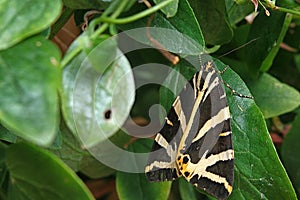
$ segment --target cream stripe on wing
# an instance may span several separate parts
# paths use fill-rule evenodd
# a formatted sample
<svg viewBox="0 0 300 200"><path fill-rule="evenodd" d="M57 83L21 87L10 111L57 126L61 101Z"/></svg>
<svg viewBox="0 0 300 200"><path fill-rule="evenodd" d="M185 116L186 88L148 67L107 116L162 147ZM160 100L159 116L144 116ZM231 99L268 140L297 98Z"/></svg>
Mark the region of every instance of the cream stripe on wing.
<svg viewBox="0 0 300 200"><path fill-rule="evenodd" d="M145 171L146 173L152 170L154 167L162 169L166 169L170 168L171 169L176 168L176 163L174 162L170 162L158 161L154 161L154 162L147 166L146 165Z"/></svg>
<svg viewBox="0 0 300 200"><path fill-rule="evenodd" d="M202 91L200 91L199 90L198 95L194 103L192 111L186 127L184 130L182 138L181 138L178 150L178 152L181 151L185 150L186 143L185 145L185 143L191 129L192 125L194 121L194 118L198 110L199 106L204 94L205 94L205 91L208 87L209 82L210 84L210 80L213 74L211 71L210 73L208 73L205 79Z"/></svg>
<svg viewBox="0 0 300 200"><path fill-rule="evenodd" d="M220 99L226 98L226 96L225 91L221 97L220 95Z"/></svg>
<svg viewBox="0 0 300 200"><path fill-rule="evenodd" d="M172 145L170 145L164 137L159 133L158 132L155 138L155 141L162 147L165 149L169 157L170 157L170 161L173 162L175 161L176 157L176 143L174 148L173 150Z"/></svg>
<svg viewBox="0 0 300 200"><path fill-rule="evenodd" d="M228 182L226 179L226 178L220 176L212 173L210 172L205 171L202 175L202 176L207 178L214 182L221 183L219 184L224 184L225 189L227 190L229 194L232 192L232 187Z"/></svg>
<svg viewBox="0 0 300 200"><path fill-rule="evenodd" d="M206 167L212 166L213 165L219 161L223 161L230 160L234 159L234 150L232 149L228 149L228 150L221 152L220 153L211 155L207 158L206 159L207 161L206 162L207 166Z"/></svg>
<svg viewBox="0 0 300 200"><path fill-rule="evenodd" d="M219 85L219 79L217 76L210 85L206 93L204 99L203 97L203 101L205 101L207 97L215 87Z"/></svg>
<svg viewBox="0 0 300 200"><path fill-rule="evenodd" d="M186 128L186 121L185 114L183 112L180 99L179 96L178 96L175 101L173 105L175 112L177 115L180 121L181 129L182 127L182 131L183 133Z"/></svg>
<svg viewBox="0 0 300 200"><path fill-rule="evenodd" d="M197 91L199 91L198 86L196 82L196 73L193 77L193 82L194 94L194 98L198 97L197 96Z"/></svg>
<svg viewBox="0 0 300 200"><path fill-rule="evenodd" d="M189 181L193 176L197 174L199 177L200 178L206 171L207 167L209 167L215 164L220 161L225 161L234 159L234 150L232 149L228 149L230 150L227 150L217 154L211 155L207 158L206 157L207 153L208 155L208 150L203 154L200 160L196 163L189 162L185 169L187 172L191 172L188 177L185 178Z"/></svg>
<svg viewBox="0 0 300 200"><path fill-rule="evenodd" d="M206 121L206 122L203 126L199 131L195 138L191 141L193 142L197 141L205 135L209 129L213 128L217 125L221 123L230 118L230 114L228 106L219 111L219 113L218 113L210 119Z"/></svg>
<svg viewBox="0 0 300 200"><path fill-rule="evenodd" d="M197 79L197 83L196 87L199 92L201 88L200 89L200 85L202 77L203 72L203 68L199 71Z"/></svg>
<svg viewBox="0 0 300 200"><path fill-rule="evenodd" d="M158 132L155 138L155 141L162 147L165 149L167 149L169 145L165 138L159 133Z"/></svg>

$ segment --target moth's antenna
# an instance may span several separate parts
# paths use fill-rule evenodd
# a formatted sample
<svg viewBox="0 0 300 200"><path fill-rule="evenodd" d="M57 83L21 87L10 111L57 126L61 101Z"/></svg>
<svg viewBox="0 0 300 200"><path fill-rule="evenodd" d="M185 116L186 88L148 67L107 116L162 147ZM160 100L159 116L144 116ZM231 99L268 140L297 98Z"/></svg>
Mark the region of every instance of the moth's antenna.
<svg viewBox="0 0 300 200"><path fill-rule="evenodd" d="M242 48L246 46L259 39L261 38L259 37L257 38L255 38L240 46L236 48L231 50L220 56L217 58L221 58L229 54Z"/></svg>
<svg viewBox="0 0 300 200"><path fill-rule="evenodd" d="M203 63L202 62L202 55L201 53L198 57L198 58L200 65L201 67Z"/></svg>

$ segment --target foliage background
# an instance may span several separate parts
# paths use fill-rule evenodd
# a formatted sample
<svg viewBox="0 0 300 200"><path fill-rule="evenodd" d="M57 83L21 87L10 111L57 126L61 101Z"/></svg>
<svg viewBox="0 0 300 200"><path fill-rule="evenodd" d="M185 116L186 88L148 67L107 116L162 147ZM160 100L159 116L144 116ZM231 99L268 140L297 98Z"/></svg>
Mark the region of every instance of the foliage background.
<svg viewBox="0 0 300 200"><path fill-rule="evenodd" d="M150 8L134 0L94 1L72 0L1 0L0 5L0 149L0 199L161 199L212 199L194 188L183 179L172 182L149 183L143 174L130 174L107 167L92 156L81 143L79 138L88 136L79 131L81 127L88 128L89 146L102 141L107 137L115 144L127 151L140 152L148 152L151 148L152 141L148 139L136 139L119 130L117 125L109 121L112 97L109 91L122 74L143 63L161 63L171 65L157 50L145 49L129 53L105 69L104 63L115 56L122 45L116 39L91 53L97 45L121 31L147 26L150 13L156 13L150 26L157 27L165 27L189 36L200 45L207 47L199 52L192 50L191 46L184 46L194 55L202 53L210 53L218 69L223 70L227 64L230 68L222 76L223 80L241 94L251 94L255 100L245 99L232 95L230 90L226 89L232 118L233 140L235 151L235 180L234 189L229 199L296 199L300 192L299 165L299 137L300 69L300 6L298 1L283 0L267 1L230 0L226 1L214 0L209 2L202 0L155 0ZM126 84L118 85L119 90L124 92L123 98L111 115L119 115L129 112L136 123L143 125L149 123L148 109L155 103L160 103L168 110L175 96L167 90L156 85L145 86L136 90L136 101L131 109L133 101L128 93L135 85L132 77L126 80ZM83 110L77 111L77 125L74 124L71 95L74 91L76 75L82 62L87 57L95 70L92 77L80 83L82 87L94 78L102 76L102 82L97 83L100 88L92 102L97 108L99 126L107 131L105 137L98 137L91 120L86 120L82 111L88 111L90 104L86 101L79 107ZM70 47L68 41L59 41L58 33L70 18L75 20L79 27L84 21L84 14L91 10L98 10L92 16L85 31L75 30L79 35L72 32L66 34L75 39ZM182 73L186 78L190 78L196 71L182 59L177 65L172 67ZM169 52L183 47L174 42L176 38L156 38ZM166 80L168 87L178 87L177 77L171 74ZM265 8L270 12L270 16L265 15ZM254 12L257 4L258 11Z"/></svg>

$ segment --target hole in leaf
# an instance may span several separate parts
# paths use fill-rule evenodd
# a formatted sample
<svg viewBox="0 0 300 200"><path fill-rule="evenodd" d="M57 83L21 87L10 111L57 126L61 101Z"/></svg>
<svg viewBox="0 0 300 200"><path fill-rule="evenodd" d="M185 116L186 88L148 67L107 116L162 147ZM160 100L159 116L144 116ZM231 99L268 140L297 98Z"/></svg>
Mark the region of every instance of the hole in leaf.
<svg viewBox="0 0 300 200"><path fill-rule="evenodd" d="M111 110L107 110L104 114L105 119L107 119L107 120L111 118L112 111Z"/></svg>

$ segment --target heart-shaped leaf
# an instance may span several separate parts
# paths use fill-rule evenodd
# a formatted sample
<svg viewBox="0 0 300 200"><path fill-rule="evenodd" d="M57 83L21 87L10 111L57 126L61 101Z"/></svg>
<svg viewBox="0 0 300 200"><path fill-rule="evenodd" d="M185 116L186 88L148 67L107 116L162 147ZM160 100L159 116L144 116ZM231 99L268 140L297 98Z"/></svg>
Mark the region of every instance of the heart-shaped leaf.
<svg viewBox="0 0 300 200"><path fill-rule="evenodd" d="M37 36L24 41L13 47L0 52L0 118L3 124L13 131L18 136L22 138L41 145L49 145L55 137L57 129L58 115L58 100L57 89L60 83L60 71L59 66L60 54L57 48L51 42L46 40L43 37Z"/></svg>
<svg viewBox="0 0 300 200"><path fill-rule="evenodd" d="M44 1L36 0L24 0L20 1L16 0L2 0L0 3L0 41L0 50L7 48L13 45L30 36L40 32L50 26L53 21L58 17L61 11L62 5L61 0L42 0Z"/></svg>
<svg viewBox="0 0 300 200"><path fill-rule="evenodd" d="M49 152L37 147L23 143L17 143L19 144L10 145L6 152L5 162L10 174L10 186L8 195L10 199L29 199L34 200L49 199L66 200L64 199L92 200L94 199L92 195L84 184L75 173L60 160Z"/></svg>
<svg viewBox="0 0 300 200"><path fill-rule="evenodd" d="M131 67L125 56L119 51L115 45L113 49L111 40L115 40L115 38L111 38L107 40L97 41L90 41L88 37L83 35L74 42L72 49L80 48L84 50L88 47L91 51L81 51L72 61L68 63L63 72L63 88L62 93L63 113L68 126L71 130L81 141L85 147L90 147L108 138L119 129L127 118L133 102L135 93L134 82ZM104 51L110 51L114 56L105 57L100 53ZM85 41L83 43L76 41ZM85 39L80 38L85 36ZM108 56L108 53L103 54Z"/></svg>

